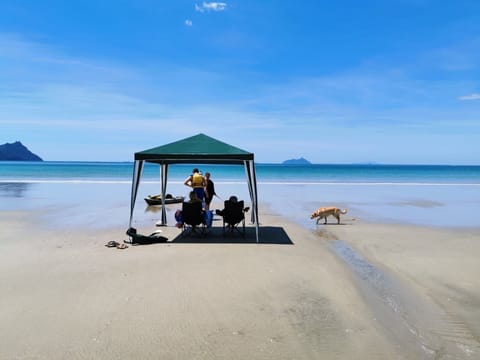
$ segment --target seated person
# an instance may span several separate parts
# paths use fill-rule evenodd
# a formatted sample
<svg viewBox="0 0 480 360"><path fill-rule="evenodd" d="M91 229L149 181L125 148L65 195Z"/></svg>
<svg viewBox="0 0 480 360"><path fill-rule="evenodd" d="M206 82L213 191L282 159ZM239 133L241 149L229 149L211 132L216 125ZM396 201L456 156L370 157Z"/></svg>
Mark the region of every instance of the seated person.
<svg viewBox="0 0 480 360"><path fill-rule="evenodd" d="M176 227L180 228L183 226L182 211L181 209L178 209L175 214L175 220L177 221L176 226ZM195 191L191 191L189 194L189 203L201 202L201 201L198 197L196 192Z"/></svg>
<svg viewBox="0 0 480 360"><path fill-rule="evenodd" d="M236 196L232 195L225 203L229 202L230 203L235 204L239 203L238 199ZM244 200L240 201L241 205L240 204L238 205L242 207L241 209L243 213L244 213L248 212L250 208L248 207L243 208L243 201ZM225 213L226 209L225 208L222 210L216 209L216 211L215 213L220 216L223 216Z"/></svg>
<svg viewBox="0 0 480 360"><path fill-rule="evenodd" d="M244 202L242 199L240 202L236 196L232 195L229 199L224 202L224 210L216 210L216 214L223 217L223 222L224 232L227 226L230 230L236 229L237 225L241 223L243 228L245 228L245 214L249 209L248 207L244 207Z"/></svg>
<svg viewBox="0 0 480 360"><path fill-rule="evenodd" d="M231 203L236 203L238 202L238 198L234 195L230 196L230 197L228 201L233 202ZM216 212L215 213L220 216L224 216L223 215L225 211L225 209L222 210L216 209Z"/></svg>

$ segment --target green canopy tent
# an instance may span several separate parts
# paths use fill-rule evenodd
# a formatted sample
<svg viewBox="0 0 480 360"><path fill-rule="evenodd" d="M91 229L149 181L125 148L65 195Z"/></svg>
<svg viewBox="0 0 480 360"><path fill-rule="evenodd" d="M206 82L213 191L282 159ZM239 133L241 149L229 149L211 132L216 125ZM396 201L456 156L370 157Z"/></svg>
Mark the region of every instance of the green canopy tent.
<svg viewBox="0 0 480 360"><path fill-rule="evenodd" d="M257 244L259 239L258 230L258 206L257 189L254 158L254 154L243 150L220 141L203 134L199 134L178 141L154 148L135 153L132 185L130 218L129 227L131 227L135 202L143 169L144 162L156 163L160 165L161 169L161 184L162 206L161 224L166 226L166 210L164 201L166 193L167 177L169 164L176 164L184 163L193 164L230 164L243 165L245 169L252 207L251 222L256 225L256 236Z"/></svg>

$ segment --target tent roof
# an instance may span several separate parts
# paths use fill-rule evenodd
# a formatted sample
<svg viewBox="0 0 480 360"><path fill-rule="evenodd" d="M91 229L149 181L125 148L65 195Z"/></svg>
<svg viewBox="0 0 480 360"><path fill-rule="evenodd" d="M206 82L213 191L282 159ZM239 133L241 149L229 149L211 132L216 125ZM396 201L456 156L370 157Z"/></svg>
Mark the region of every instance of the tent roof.
<svg viewBox="0 0 480 360"><path fill-rule="evenodd" d="M242 163L246 160L253 160L254 154L215 139L201 133L196 135L174 142L161 146L135 153L135 160L143 160L149 162L169 164L176 163L211 163L234 164Z"/></svg>

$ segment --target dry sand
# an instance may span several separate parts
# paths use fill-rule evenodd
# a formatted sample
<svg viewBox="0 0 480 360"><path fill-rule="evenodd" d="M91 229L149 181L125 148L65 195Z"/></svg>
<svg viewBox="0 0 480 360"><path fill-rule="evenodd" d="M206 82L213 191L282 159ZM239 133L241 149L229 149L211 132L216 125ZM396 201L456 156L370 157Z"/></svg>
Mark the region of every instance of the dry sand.
<svg viewBox="0 0 480 360"><path fill-rule="evenodd" d="M395 225L368 224L346 218L343 225L319 225L317 231L310 231L290 222L267 209L261 209L261 244L255 244L253 228L248 227L246 238L230 235L223 237L217 220L211 234L204 238L178 238L179 230L173 226L162 228L164 235L174 242L117 249L103 246L110 240L123 241L126 237L124 228L95 231L80 229L53 230L37 222L34 213L0 213L0 359L437 359L480 359L480 285L479 280L480 232L476 230L448 230ZM140 229L143 234L156 230L152 223L151 229Z"/></svg>

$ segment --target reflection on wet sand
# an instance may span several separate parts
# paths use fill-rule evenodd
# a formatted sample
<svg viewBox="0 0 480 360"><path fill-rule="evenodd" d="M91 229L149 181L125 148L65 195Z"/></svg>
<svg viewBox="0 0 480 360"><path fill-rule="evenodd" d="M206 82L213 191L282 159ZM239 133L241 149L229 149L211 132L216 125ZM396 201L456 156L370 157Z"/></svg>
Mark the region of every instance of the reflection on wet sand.
<svg viewBox="0 0 480 360"><path fill-rule="evenodd" d="M153 205L155 206L146 206L145 209L145 213L149 212L154 213L161 212L162 207L161 206L157 206Z"/></svg>
<svg viewBox="0 0 480 360"><path fill-rule="evenodd" d="M10 182L0 182L0 196L5 197L9 197L20 198L25 197L26 193L30 190L32 184L28 183Z"/></svg>
<svg viewBox="0 0 480 360"><path fill-rule="evenodd" d="M161 213L162 209L162 206L154 205L150 206L146 206L144 212L147 213ZM173 210L175 211L180 208L181 208L181 204L173 204L178 206L166 206L166 211L169 212Z"/></svg>

